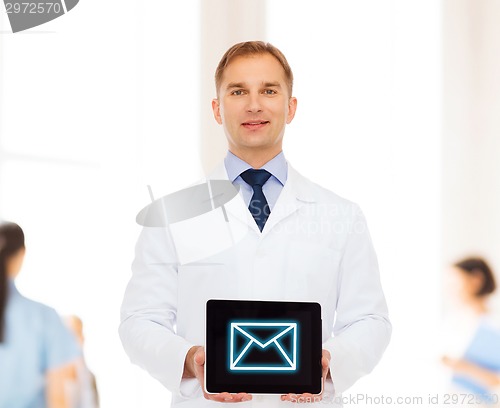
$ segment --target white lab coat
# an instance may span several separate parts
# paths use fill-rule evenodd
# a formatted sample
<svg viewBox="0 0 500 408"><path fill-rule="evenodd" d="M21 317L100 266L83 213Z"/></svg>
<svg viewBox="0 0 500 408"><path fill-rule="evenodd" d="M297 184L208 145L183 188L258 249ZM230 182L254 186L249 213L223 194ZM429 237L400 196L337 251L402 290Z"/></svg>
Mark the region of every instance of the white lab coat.
<svg viewBox="0 0 500 408"><path fill-rule="evenodd" d="M358 206L311 182L289 166L287 181L261 234L239 194L226 206L229 222L247 233L230 247L201 260L184 264L178 262L173 236L166 228L144 228L137 243L132 277L125 292L121 314L120 336L125 349L132 362L142 367L173 393L173 406L188 407L203 407L217 404L205 400L196 379L181 379L186 352L194 345L205 345L205 303L210 298L311 301L320 303L322 308L322 344L332 355L330 368L333 382L326 385L326 399L337 397L362 376L370 372L379 361L390 339L391 329L385 300L380 282L377 261L364 217ZM238 406L282 406L279 396L255 396L253 401L242 403ZM214 179L229 179L222 163L209 178ZM198 238L204 234L210 239L209 231L201 231L191 222L189 227Z"/></svg>

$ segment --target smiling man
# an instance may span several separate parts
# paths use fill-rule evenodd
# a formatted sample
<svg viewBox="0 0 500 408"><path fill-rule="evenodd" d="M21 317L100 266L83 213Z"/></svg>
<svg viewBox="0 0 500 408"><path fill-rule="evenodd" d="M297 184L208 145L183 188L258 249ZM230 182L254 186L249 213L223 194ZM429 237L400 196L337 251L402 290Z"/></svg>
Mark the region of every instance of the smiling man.
<svg viewBox="0 0 500 408"><path fill-rule="evenodd" d="M285 70L282 64L286 63L286 59L276 52L280 59L269 53L233 57L227 56L221 63L216 73L216 83L218 98L211 101L216 121L223 126L228 143L229 151L255 168L259 168L279 154L282 150L282 143L285 130L285 124L289 124L294 117L297 104L296 98L291 96L293 79L292 73L287 63ZM231 64L225 65L229 58Z"/></svg>
<svg viewBox="0 0 500 408"><path fill-rule="evenodd" d="M391 329L376 258L364 216L357 205L313 183L299 174L286 160L282 148L286 125L292 122L297 108L297 100L293 95L293 74L284 55L273 45L255 41L236 44L225 53L217 68L215 76L217 98L212 101L213 117L223 127L228 143L228 152L224 161L208 178L228 180L240 189L239 204L251 217L240 221L246 230L243 239L228 249L202 260L185 264L179 262L171 236L160 228L145 227L137 244L132 276L124 297L120 333L124 346L132 361L146 369L173 393L173 406L192 407L212 406L213 402L236 402L244 406L281 406L289 401L315 403L339 403L342 392L375 367L389 342ZM323 376L324 387L321 394L253 396L244 392L237 394L207 394L204 390L204 314L206 301L211 298L230 299L307 301L320 303L322 312Z"/></svg>

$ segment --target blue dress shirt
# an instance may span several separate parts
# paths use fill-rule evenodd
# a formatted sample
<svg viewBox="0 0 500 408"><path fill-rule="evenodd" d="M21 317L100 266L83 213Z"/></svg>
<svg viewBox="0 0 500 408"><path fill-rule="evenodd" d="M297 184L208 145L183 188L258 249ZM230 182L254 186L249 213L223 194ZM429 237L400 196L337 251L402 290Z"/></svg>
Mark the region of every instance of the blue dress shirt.
<svg viewBox="0 0 500 408"><path fill-rule="evenodd" d="M46 408L46 399L45 392L47 371L69 363L76 360L81 354L75 338L66 327L57 313L52 308L31 300L21 295L12 281L9 281L9 296L6 311L6 335L3 343L0 343L0 408Z"/></svg>
<svg viewBox="0 0 500 408"><path fill-rule="evenodd" d="M287 174L288 166L285 158L283 152L280 153L261 167L271 173L271 176L263 187L263 192L270 207L271 211L276 203L283 187L287 179ZM253 192L253 188L241 178L240 174L245 171L253 167L229 151L224 161L225 166L229 179L235 186L239 186L241 194L246 205L248 208Z"/></svg>

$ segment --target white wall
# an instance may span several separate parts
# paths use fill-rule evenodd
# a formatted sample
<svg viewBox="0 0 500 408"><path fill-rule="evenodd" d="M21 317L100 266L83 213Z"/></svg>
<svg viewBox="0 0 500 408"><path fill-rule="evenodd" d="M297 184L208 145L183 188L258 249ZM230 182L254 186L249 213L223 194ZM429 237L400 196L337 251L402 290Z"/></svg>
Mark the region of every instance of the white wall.
<svg viewBox="0 0 500 408"><path fill-rule="evenodd" d="M470 254L481 254L490 260L496 271L500 271L500 172L498 168L500 155L500 27L500 2L492 0L444 0L444 7L443 47L444 69L443 183L443 262L448 263Z"/></svg>

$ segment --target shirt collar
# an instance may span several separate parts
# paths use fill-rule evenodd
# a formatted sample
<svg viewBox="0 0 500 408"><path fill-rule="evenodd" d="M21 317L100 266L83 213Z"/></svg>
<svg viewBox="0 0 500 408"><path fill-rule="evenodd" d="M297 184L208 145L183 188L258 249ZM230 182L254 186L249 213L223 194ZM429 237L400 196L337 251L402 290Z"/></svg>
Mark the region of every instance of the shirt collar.
<svg viewBox="0 0 500 408"><path fill-rule="evenodd" d="M270 173L283 185L286 183L288 166L282 150L280 153L261 167L261 169L265 169ZM224 161L229 180L233 183L242 172L252 168L253 167L229 151L228 152Z"/></svg>
<svg viewBox="0 0 500 408"><path fill-rule="evenodd" d="M8 286L9 294L13 295L18 294L19 294L17 287L16 287L14 279L10 279L9 277L8 282Z"/></svg>

